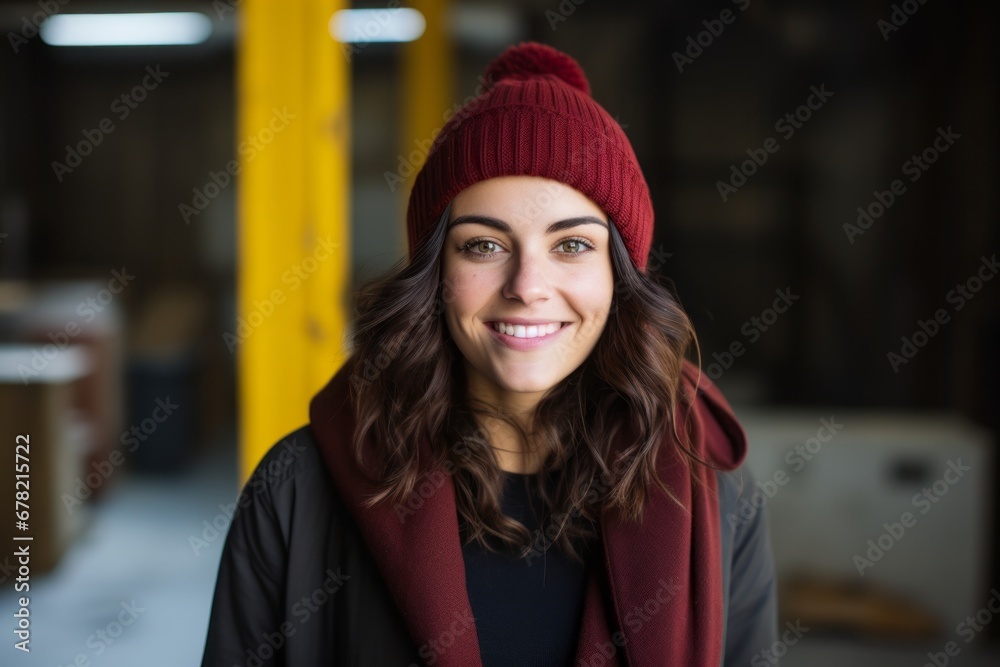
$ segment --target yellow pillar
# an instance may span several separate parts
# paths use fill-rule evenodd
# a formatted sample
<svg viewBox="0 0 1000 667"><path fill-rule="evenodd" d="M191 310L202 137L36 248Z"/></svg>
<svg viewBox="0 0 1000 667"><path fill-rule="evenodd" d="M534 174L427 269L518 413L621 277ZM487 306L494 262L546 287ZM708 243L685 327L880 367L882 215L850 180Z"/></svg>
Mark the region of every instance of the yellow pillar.
<svg viewBox="0 0 1000 667"><path fill-rule="evenodd" d="M329 35L328 22L333 13L347 4L340 0L246 0L240 4L238 51L238 117L237 156L240 166L237 205L238 281L236 336L227 341L237 354L240 467L241 482L245 482L267 449L286 433L308 422L308 401L344 362L343 338L349 319L346 291L350 283L349 63L339 44Z"/></svg>
<svg viewBox="0 0 1000 667"><path fill-rule="evenodd" d="M454 55L448 27L449 0L416 0L410 5L423 13L426 23L425 33L418 39L403 45L401 67L402 75L401 136L403 163L411 168L406 174L406 187L402 189L404 197L408 195L416 173L423 164L430 143L448 118L455 100L453 91L454 73ZM405 239L405 218L403 235Z"/></svg>

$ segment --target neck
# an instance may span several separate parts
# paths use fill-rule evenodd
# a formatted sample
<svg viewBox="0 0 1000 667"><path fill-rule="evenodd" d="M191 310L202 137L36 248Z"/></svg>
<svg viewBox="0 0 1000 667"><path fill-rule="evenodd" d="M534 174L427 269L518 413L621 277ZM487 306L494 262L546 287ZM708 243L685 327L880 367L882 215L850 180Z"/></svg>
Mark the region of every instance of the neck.
<svg viewBox="0 0 1000 667"><path fill-rule="evenodd" d="M528 451L521 436L512 425L499 418L487 416L479 416L479 423L488 443L496 457L500 469L504 471L525 474L537 473L541 466L541 457L537 452Z"/></svg>
<svg viewBox="0 0 1000 667"><path fill-rule="evenodd" d="M488 411L512 417L530 437L536 409L545 392L517 392L507 391L488 382L474 373L468 374L467 395L470 401L478 407L487 406ZM537 453L528 451L520 434L514 426L503 419L489 414L478 414L477 419L486 436L487 442L491 445L501 470L523 474L533 474L541 468L541 458Z"/></svg>
<svg viewBox="0 0 1000 667"><path fill-rule="evenodd" d="M499 469L505 472L524 474L533 474L538 472L541 468L541 461L537 455L532 455L521 452L515 453L498 449L494 449L495 455L497 456Z"/></svg>

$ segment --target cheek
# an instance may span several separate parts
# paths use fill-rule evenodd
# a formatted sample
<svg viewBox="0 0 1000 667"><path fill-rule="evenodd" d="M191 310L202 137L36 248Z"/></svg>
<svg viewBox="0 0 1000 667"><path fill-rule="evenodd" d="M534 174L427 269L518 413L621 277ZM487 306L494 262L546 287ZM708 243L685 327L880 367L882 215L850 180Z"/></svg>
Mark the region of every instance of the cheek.
<svg viewBox="0 0 1000 667"><path fill-rule="evenodd" d="M491 292L497 285L497 273L467 264L455 264L442 274L456 303L474 304L488 301Z"/></svg>
<svg viewBox="0 0 1000 667"><path fill-rule="evenodd" d="M582 308L589 314L596 318L604 318L610 309L614 296L614 287L612 274L602 272L581 277L576 283L575 291Z"/></svg>
<svg viewBox="0 0 1000 667"><path fill-rule="evenodd" d="M481 310L486 303L488 292L481 277L471 272L458 272L446 277L448 281L448 299L445 310L450 325L457 326L468 326L467 320Z"/></svg>

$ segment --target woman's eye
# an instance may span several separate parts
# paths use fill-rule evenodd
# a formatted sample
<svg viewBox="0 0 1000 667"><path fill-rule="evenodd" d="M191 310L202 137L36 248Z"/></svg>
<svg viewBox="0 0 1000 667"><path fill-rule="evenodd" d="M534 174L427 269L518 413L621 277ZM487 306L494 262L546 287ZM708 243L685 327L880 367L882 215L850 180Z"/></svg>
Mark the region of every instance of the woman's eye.
<svg viewBox="0 0 1000 667"><path fill-rule="evenodd" d="M486 239L473 239L458 248L468 255L479 257L489 257L494 255L500 246L494 241Z"/></svg>
<svg viewBox="0 0 1000 667"><path fill-rule="evenodd" d="M566 254L581 254L589 250L594 249L592 245L582 239L568 239L559 243L565 250Z"/></svg>
<svg viewBox="0 0 1000 667"><path fill-rule="evenodd" d="M458 248L467 254L477 257L491 257L497 254L502 248L497 242L487 239L473 239ZM575 238L561 241L556 247L561 250L561 254L574 256L581 255L594 249L594 245L583 239Z"/></svg>

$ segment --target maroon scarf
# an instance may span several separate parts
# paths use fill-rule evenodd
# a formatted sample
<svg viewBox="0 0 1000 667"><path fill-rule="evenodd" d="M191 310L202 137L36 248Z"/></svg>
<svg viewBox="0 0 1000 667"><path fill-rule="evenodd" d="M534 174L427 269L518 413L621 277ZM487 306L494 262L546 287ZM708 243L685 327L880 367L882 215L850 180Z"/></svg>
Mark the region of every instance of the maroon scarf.
<svg viewBox="0 0 1000 667"><path fill-rule="evenodd" d="M603 567L592 568L587 589L575 664L582 666L645 666L718 667L722 656L723 600L719 510L715 472L702 468L699 474L705 484L693 487L673 445L665 447L660 457L660 476L690 511L689 515L654 486L641 523L626 521L616 510L602 514ZM433 478L444 482L403 522L389 503L365 510L360 503L374 491L357 469L349 441L355 425L348 392L353 363L350 359L310 402L310 427L339 493L351 511L422 656L434 656L430 663L444 667L481 667L477 634L468 622L472 612L465 585L465 572L452 479L442 471ZM746 438L721 393L703 376L699 396L690 415L697 452L728 471L741 464L746 452ZM697 370L685 363L685 391L693 391ZM611 600L604 601L602 587L610 591ZM679 407L678 423L683 425L684 413ZM429 453L429 444L423 441L422 448Z"/></svg>

